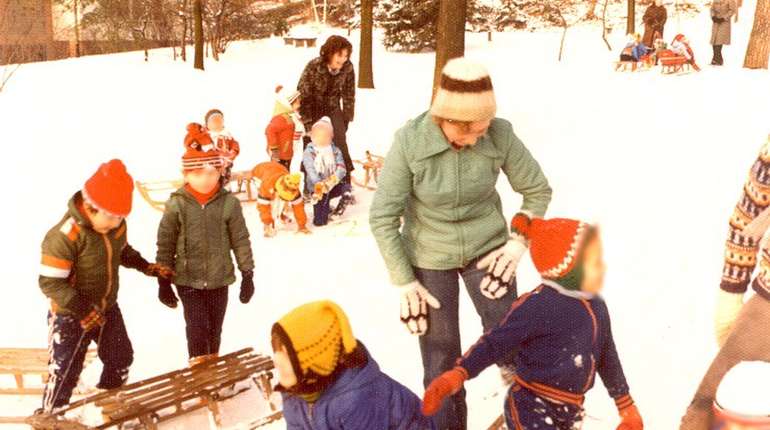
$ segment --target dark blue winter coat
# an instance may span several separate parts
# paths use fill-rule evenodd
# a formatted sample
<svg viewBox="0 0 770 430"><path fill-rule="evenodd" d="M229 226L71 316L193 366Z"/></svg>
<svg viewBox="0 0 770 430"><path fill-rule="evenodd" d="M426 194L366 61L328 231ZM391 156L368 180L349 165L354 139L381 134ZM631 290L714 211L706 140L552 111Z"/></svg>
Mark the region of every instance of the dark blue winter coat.
<svg viewBox="0 0 770 430"><path fill-rule="evenodd" d="M471 378L477 376L482 370L511 356L510 351L519 350L512 358L518 377L528 385L538 387L543 393L552 391L557 395L549 397L560 400L564 397L578 399L593 386L596 372L600 375L611 397L621 403L630 402L629 390L612 336L609 313L605 303L600 297L565 290L555 283L546 281L535 290L521 297L513 304L510 312L496 328L486 333L457 363L467 370ZM559 392L567 392L566 396L558 397Z"/></svg>
<svg viewBox="0 0 770 430"><path fill-rule="evenodd" d="M408 389L381 372L378 365L367 352L368 363L360 368L346 369L334 384L321 394L320 398L311 406L300 397L287 393L283 394L283 414L289 430L435 430L432 420L422 416L420 399Z"/></svg>

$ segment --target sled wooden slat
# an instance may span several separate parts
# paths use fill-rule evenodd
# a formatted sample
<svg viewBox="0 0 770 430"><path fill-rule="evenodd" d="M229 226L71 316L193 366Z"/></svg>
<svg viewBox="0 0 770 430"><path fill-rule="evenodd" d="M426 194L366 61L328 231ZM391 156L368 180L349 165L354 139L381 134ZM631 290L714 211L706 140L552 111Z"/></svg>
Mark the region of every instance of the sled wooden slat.
<svg viewBox="0 0 770 430"><path fill-rule="evenodd" d="M660 57L661 71L664 74L672 74L680 72L690 68L690 64L686 58L682 56L668 56L664 57Z"/></svg>
<svg viewBox="0 0 770 430"><path fill-rule="evenodd" d="M47 349L41 348L4 348L0 350L0 374L4 374L13 376L16 386L15 388L0 388L0 395L43 395L43 387L25 387L24 376L35 376L39 377L42 384L46 384L48 377L48 367L49 353ZM87 351L84 364L86 368L97 356L96 350L92 349Z"/></svg>
<svg viewBox="0 0 770 430"><path fill-rule="evenodd" d="M351 182L355 185L370 190L374 191L383 167L385 158L382 156L373 154L369 151L366 151L366 158L363 160L354 160L354 163L362 166L365 173L364 179L360 180L351 175ZM370 185L370 181L374 183L374 185Z"/></svg>
<svg viewBox="0 0 770 430"><path fill-rule="evenodd" d="M202 363L192 367L178 370L127 385L123 387L82 399L56 412L56 415L63 416L69 411L89 405L100 408L103 419L103 423L93 426L97 429L104 429L129 425L137 425L146 429L155 429L161 423L190 413L203 408L208 408L217 424L221 421L220 402L233 397L249 388L236 389L235 384L252 379L269 381L272 377L273 362L269 357L256 354L250 347ZM265 389L263 385L257 384L257 389L261 391ZM271 405L271 416L275 414L275 408Z"/></svg>

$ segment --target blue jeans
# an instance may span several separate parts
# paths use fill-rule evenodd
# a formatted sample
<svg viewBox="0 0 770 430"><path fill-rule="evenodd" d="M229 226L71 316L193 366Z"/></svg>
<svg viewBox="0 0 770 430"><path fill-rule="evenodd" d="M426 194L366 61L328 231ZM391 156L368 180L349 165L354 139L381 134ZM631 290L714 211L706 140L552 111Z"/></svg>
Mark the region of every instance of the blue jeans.
<svg viewBox="0 0 770 430"><path fill-rule="evenodd" d="M476 269L479 258L474 260L464 268L448 270L434 270L414 268L415 275L420 282L441 304L440 309L429 308L428 319L428 331L419 340L423 363L425 388L435 378L454 367L457 359L462 355L459 325L459 295L460 291L459 278L462 277L467 291L481 320L485 332L495 327L506 315L517 296L515 277L511 282L508 293L498 300L487 299L480 291L480 283L486 273L485 269ZM438 430L465 430L467 426L467 408L465 400L465 391L463 390L447 400L435 418Z"/></svg>
<svg viewBox="0 0 770 430"><path fill-rule="evenodd" d="M334 187L329 193L325 194L321 200L316 204L314 206L314 218L313 222L315 226L323 226L327 224L331 210L331 201L333 198L340 197L344 194L351 192L351 186L349 183L341 182Z"/></svg>
<svg viewBox="0 0 770 430"><path fill-rule="evenodd" d="M49 379L44 390L43 409L62 407L68 403L82 371L86 353L91 342L96 342L98 346L98 355L103 364L103 369L97 388L104 389L118 388L124 384L128 377L128 370L133 361L133 349L125 327L120 309L116 303L104 313L105 323L103 327L96 327L84 335L79 320L69 315L48 313L49 334ZM82 342L78 344L82 335Z"/></svg>

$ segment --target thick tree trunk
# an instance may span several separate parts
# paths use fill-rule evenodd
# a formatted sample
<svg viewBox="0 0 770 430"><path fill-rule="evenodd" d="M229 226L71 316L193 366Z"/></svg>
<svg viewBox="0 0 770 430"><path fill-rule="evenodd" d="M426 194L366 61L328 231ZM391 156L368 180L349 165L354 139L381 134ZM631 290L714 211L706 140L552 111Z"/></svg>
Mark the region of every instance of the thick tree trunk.
<svg viewBox="0 0 770 430"><path fill-rule="evenodd" d="M628 5L627 6L628 13L627 24L627 34L631 34L635 33L635 0L627 0Z"/></svg>
<svg viewBox="0 0 770 430"><path fill-rule="evenodd" d="M767 69L770 56L770 0L757 0L756 8L753 26L744 62L744 67L752 69Z"/></svg>
<svg viewBox="0 0 770 430"><path fill-rule="evenodd" d="M202 0L194 0L193 7L194 29L194 41L195 47L194 68L201 70L204 70L204 39L203 30L202 7Z"/></svg>
<svg viewBox="0 0 770 430"><path fill-rule="evenodd" d="M74 24L75 46L75 57L81 57L80 38L79 17L79 13L78 0L73 0Z"/></svg>
<svg viewBox="0 0 770 430"><path fill-rule="evenodd" d="M467 4L466 0L440 0L439 13L436 36L436 57L434 73L433 94L434 96L439 85L442 71L444 66L450 59L464 56L464 45L466 17Z"/></svg>
<svg viewBox="0 0 770 430"><path fill-rule="evenodd" d="M372 53L373 37L373 0L361 0L361 20L359 62L359 77L358 88L374 89L373 70L373 57Z"/></svg>

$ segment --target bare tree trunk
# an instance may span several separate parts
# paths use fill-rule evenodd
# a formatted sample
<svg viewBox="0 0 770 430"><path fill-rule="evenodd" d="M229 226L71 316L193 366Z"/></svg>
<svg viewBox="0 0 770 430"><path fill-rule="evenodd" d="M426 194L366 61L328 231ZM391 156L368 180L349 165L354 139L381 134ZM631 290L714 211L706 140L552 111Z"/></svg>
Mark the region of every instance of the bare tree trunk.
<svg viewBox="0 0 770 430"><path fill-rule="evenodd" d="M628 9L627 28L627 34L631 34L635 33L635 0L627 0L628 6L627 4Z"/></svg>
<svg viewBox="0 0 770 430"><path fill-rule="evenodd" d="M744 67L752 69L767 69L770 56L770 0L757 0L756 8L753 26L744 62Z"/></svg>
<svg viewBox="0 0 770 430"><path fill-rule="evenodd" d="M80 43L80 38L79 19L78 0L73 0L74 23L75 45L75 56L80 58L81 54Z"/></svg>
<svg viewBox="0 0 770 430"><path fill-rule="evenodd" d="M317 7L315 0L311 0L311 5L313 13L315 20L316 23L319 23L319 18L318 14Z"/></svg>
<svg viewBox="0 0 770 430"><path fill-rule="evenodd" d="M606 36L607 36L606 13L607 12L608 0L604 0L602 14L602 38L606 45L609 51L612 51L612 48Z"/></svg>
<svg viewBox="0 0 770 430"><path fill-rule="evenodd" d="M360 39L359 72L359 78L358 87L363 88L374 89L373 72L373 57L372 53L373 37L373 0L361 0L361 18Z"/></svg>
<svg viewBox="0 0 770 430"><path fill-rule="evenodd" d="M597 0L590 0L589 3L589 8L587 13L585 17L586 20L591 20L596 18L596 16L595 12L597 4Z"/></svg>
<svg viewBox="0 0 770 430"><path fill-rule="evenodd" d="M181 44L180 48L182 61L186 62L187 58L187 53L186 49L187 41L187 36L189 24L189 20L187 12L189 5L189 0L184 0L181 15L183 23L183 28L181 40Z"/></svg>
<svg viewBox="0 0 770 430"><path fill-rule="evenodd" d="M204 70L204 37L203 30L202 7L202 0L193 0L194 35L195 52L194 61L194 68L201 70Z"/></svg>
<svg viewBox="0 0 770 430"><path fill-rule="evenodd" d="M466 0L439 0L439 16L437 26L436 39L436 57L434 73L433 92L434 97L439 85L443 68L450 59L464 56L464 45L467 3Z"/></svg>

